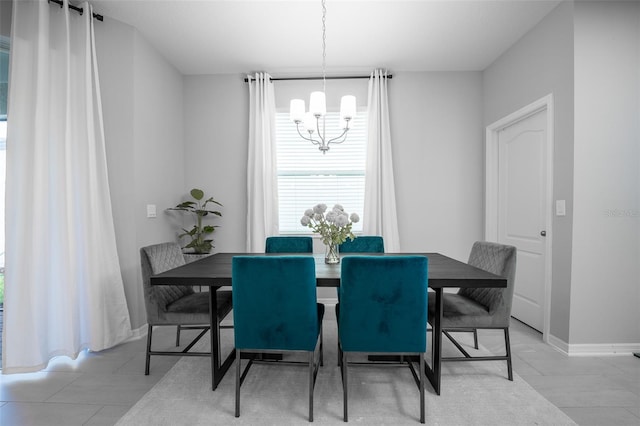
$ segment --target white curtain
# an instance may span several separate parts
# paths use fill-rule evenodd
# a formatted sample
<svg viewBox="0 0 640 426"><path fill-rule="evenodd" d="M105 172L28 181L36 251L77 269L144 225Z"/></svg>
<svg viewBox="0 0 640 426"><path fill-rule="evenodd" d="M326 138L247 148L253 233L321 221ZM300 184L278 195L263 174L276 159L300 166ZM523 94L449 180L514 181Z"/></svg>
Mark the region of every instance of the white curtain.
<svg viewBox="0 0 640 426"><path fill-rule="evenodd" d="M387 88L388 77L386 71L376 69L371 74L368 89L368 128L367 157L365 177L365 188L363 218L363 235L380 235L384 237L385 251L390 252L400 252L400 243L398 229L392 155L392 146L390 128Z"/></svg>
<svg viewBox="0 0 640 426"><path fill-rule="evenodd" d="M107 175L107 168L92 14L89 3L83 3L84 15L68 9L66 0L62 8L40 1L14 1L13 14L8 115L6 197L6 260L2 373L30 372L44 368L52 357L63 355L74 358L84 349L99 351L113 346L132 336L131 328L118 259Z"/></svg>
<svg viewBox="0 0 640 426"><path fill-rule="evenodd" d="M274 86L268 73L257 73L253 76L247 76L249 86L250 104L248 153L247 182L247 252L264 252L266 237L278 234L278 200L277 175L275 125L275 105Z"/></svg>

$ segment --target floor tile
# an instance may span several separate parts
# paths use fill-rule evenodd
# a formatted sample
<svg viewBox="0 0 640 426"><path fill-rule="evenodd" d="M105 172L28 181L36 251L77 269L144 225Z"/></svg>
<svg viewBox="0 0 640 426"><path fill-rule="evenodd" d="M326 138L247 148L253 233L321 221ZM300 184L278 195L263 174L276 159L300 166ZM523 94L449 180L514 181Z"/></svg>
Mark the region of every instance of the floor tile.
<svg viewBox="0 0 640 426"><path fill-rule="evenodd" d="M0 401L27 402L43 402L80 377L80 373L37 372L39 373L8 375L0 376Z"/></svg>
<svg viewBox="0 0 640 426"><path fill-rule="evenodd" d="M94 404L103 405L130 405L143 396L160 378L159 376L102 374L87 374L82 374L82 376L52 396L47 402L74 403Z"/></svg>
<svg viewBox="0 0 640 426"><path fill-rule="evenodd" d="M517 354L518 356L544 375L548 375L552 376L559 375L592 375L595 373L603 375L614 375L622 373L619 369L596 358L578 357L567 357L561 354L536 352L536 353Z"/></svg>
<svg viewBox="0 0 640 426"><path fill-rule="evenodd" d="M78 426L82 425L92 417L102 407L93 405L63 403L65 404L35 402L37 403L11 402L0 407L0 424L5 425L36 426Z"/></svg>
<svg viewBox="0 0 640 426"><path fill-rule="evenodd" d="M624 408L610 407L584 407L574 408L568 407L561 410L570 417L577 423L584 426L592 426L613 425L622 426L627 425L632 426L636 426L640 424L640 418L632 414Z"/></svg>
<svg viewBox="0 0 640 426"><path fill-rule="evenodd" d="M130 406L104 406L83 425L86 426L110 426L115 425L122 416L129 410Z"/></svg>

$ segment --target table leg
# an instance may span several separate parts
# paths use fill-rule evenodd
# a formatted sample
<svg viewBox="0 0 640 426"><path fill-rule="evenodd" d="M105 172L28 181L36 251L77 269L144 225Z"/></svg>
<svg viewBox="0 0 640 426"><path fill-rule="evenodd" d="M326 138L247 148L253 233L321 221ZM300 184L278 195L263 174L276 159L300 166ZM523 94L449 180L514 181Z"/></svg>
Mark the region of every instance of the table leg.
<svg viewBox="0 0 640 426"><path fill-rule="evenodd" d="M443 306L442 288L435 288L435 317L433 321L432 334L432 368L425 364L425 373L437 395L440 395L441 371L441 358L442 336L442 330L441 330Z"/></svg>
<svg viewBox="0 0 640 426"><path fill-rule="evenodd" d="M212 384L212 390L215 391L218 385L233 362L236 354L235 348L230 353L221 365L220 324L218 319L217 304L217 291L216 287L210 287L209 295L210 329L211 338L210 339L211 364Z"/></svg>

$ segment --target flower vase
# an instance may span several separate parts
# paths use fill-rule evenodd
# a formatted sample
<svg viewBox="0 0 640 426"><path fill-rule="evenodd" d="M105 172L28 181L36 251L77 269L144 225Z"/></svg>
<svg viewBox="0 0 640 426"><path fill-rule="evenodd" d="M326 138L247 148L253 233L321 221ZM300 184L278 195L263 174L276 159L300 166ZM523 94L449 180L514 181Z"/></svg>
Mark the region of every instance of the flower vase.
<svg viewBox="0 0 640 426"><path fill-rule="evenodd" d="M336 264L340 263L339 250L339 244L335 244L331 244L325 245L326 250L325 257L325 263L328 264Z"/></svg>

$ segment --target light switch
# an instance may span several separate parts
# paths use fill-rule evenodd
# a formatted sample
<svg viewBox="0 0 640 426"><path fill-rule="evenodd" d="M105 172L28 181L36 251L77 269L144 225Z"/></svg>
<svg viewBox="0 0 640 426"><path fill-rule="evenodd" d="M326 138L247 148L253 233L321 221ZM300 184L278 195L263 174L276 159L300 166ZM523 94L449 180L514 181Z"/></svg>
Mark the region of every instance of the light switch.
<svg viewBox="0 0 640 426"><path fill-rule="evenodd" d="M148 204L147 207L147 217L150 218L157 218L156 205L152 204Z"/></svg>
<svg viewBox="0 0 640 426"><path fill-rule="evenodd" d="M566 214L566 204L565 200L556 200L556 216L565 216Z"/></svg>

